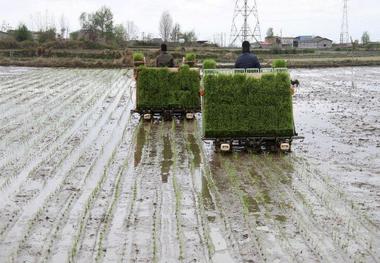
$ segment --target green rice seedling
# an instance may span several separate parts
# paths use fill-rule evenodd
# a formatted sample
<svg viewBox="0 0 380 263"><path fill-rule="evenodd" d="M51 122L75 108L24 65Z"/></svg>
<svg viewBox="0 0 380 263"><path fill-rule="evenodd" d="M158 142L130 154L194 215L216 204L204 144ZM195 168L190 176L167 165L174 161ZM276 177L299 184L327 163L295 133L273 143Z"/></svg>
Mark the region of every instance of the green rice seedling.
<svg viewBox="0 0 380 263"><path fill-rule="evenodd" d="M207 59L203 61L203 69L216 69L217 65L216 61L212 59Z"/></svg>
<svg viewBox="0 0 380 263"><path fill-rule="evenodd" d="M292 96L290 90L290 79L288 73L268 73L263 75L260 79L252 78L241 74L235 75L207 75L204 80L205 92L203 111L203 119L204 135L209 138L216 137L229 137L239 136L243 137L266 136L290 136L294 135Z"/></svg>
<svg viewBox="0 0 380 263"><path fill-rule="evenodd" d="M287 68L287 63L286 61L281 59L276 59L278 60L274 60L272 63L272 67L275 68Z"/></svg>
<svg viewBox="0 0 380 263"><path fill-rule="evenodd" d="M144 54L140 52L137 52L133 53L133 60L136 62L140 62L144 61Z"/></svg>
<svg viewBox="0 0 380 263"><path fill-rule="evenodd" d="M137 87L137 110L161 110L184 109L200 109L199 86L199 71L188 69L190 68L185 66L180 68L177 72L162 68L139 68L139 71Z"/></svg>

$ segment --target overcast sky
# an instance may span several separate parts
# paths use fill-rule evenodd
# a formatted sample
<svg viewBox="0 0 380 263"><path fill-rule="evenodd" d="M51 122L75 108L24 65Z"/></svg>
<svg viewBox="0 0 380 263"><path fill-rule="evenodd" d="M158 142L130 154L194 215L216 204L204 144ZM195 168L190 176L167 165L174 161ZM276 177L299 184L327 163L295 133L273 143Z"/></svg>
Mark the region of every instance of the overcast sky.
<svg viewBox="0 0 380 263"><path fill-rule="evenodd" d="M7 21L13 28L20 22L24 22L31 26L32 21L31 16L35 16L39 12L43 13L47 10L49 14L54 15L57 21L57 28L59 18L63 13L69 21L71 31L79 29L79 17L82 12L92 12L104 5L110 7L114 14L115 23L124 23L128 20L134 21L140 32L153 33L154 36L158 36L158 25L161 13L166 10L170 12L175 22L180 23L183 30L195 30L199 39L212 40L215 33L226 32L228 35L230 31L235 0L106 0L0 0L0 22ZM282 36L315 35L320 35L338 42L339 38L342 15L342 0L325 0L321 1L315 0L256 0L260 19L262 34L263 38L268 27L273 27L276 34L279 34L282 29ZM369 31L372 40L380 40L380 0L349 0L349 24L350 34L355 39L359 39L364 31Z"/></svg>

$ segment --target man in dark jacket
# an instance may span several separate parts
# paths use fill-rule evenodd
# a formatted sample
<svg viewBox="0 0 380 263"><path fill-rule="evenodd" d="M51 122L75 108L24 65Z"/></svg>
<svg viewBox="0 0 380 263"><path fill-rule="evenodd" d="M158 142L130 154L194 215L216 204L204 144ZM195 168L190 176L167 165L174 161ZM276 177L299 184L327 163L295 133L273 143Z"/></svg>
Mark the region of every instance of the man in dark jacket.
<svg viewBox="0 0 380 263"><path fill-rule="evenodd" d="M161 44L161 50L160 54L156 59L156 66L159 67L174 67L174 59L172 55L168 54L167 49L167 45L165 44Z"/></svg>
<svg viewBox="0 0 380 263"><path fill-rule="evenodd" d="M235 64L235 68L240 68L244 69L251 68L256 68L260 69L262 67L261 66L258 59L255 55L250 52L250 44L248 41L244 41L242 45L242 48L243 54L240 55L237 60Z"/></svg>

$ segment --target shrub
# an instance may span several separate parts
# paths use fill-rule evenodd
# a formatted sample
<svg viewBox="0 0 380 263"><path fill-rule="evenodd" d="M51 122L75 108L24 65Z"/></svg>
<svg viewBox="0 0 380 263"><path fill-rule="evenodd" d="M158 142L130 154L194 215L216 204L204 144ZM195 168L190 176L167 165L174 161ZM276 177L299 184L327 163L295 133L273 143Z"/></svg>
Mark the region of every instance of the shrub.
<svg viewBox="0 0 380 263"><path fill-rule="evenodd" d="M199 86L199 71L191 70L187 67L182 67L177 71L175 72L166 68L151 68L141 67L138 69L137 94L137 109L139 110L188 109L200 109Z"/></svg>
<svg viewBox="0 0 380 263"><path fill-rule="evenodd" d="M195 62L196 60L196 54L194 53L187 53L185 56L185 60L188 62Z"/></svg>
<svg viewBox="0 0 380 263"><path fill-rule="evenodd" d="M134 61L138 61L139 62L144 61L144 54L139 52L135 52L134 54L133 52L133 59Z"/></svg>
<svg viewBox="0 0 380 263"><path fill-rule="evenodd" d="M38 35L38 39L39 43L43 43L51 41L55 41L56 39L56 29L54 28L52 28L45 31L40 31Z"/></svg>
<svg viewBox="0 0 380 263"><path fill-rule="evenodd" d="M272 67L275 68L286 68L287 66L287 62L285 60L279 59L278 60L274 60L272 63Z"/></svg>
<svg viewBox="0 0 380 263"><path fill-rule="evenodd" d="M13 33L16 40L17 41L22 42L20 41L32 40L32 35L31 33L25 24L20 24L19 26Z"/></svg>
<svg viewBox="0 0 380 263"><path fill-rule="evenodd" d="M11 38L7 39L0 40L0 49L17 49L18 47L18 43L13 39L9 39Z"/></svg>
<svg viewBox="0 0 380 263"><path fill-rule="evenodd" d="M207 75L204 80L205 92L203 111L203 125L205 137L211 138L215 137L276 136L291 136L294 134L293 127L293 117L292 96L290 90L290 78L288 73L271 73L263 75L260 79L247 76L243 74L231 75Z"/></svg>
<svg viewBox="0 0 380 263"><path fill-rule="evenodd" d="M211 59L207 59L203 61L203 68L206 69L216 69L217 65L215 60Z"/></svg>

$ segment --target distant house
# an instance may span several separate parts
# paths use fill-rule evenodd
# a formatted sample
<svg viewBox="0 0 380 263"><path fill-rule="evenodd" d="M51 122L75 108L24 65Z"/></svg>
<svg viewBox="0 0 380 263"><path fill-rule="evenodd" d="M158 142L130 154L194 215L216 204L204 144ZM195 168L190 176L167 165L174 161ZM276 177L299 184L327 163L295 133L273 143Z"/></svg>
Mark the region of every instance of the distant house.
<svg viewBox="0 0 380 263"><path fill-rule="evenodd" d="M293 48L294 46L294 42L295 38L293 37L281 37L280 42L281 40L281 46L284 48Z"/></svg>
<svg viewBox="0 0 380 263"><path fill-rule="evenodd" d="M266 37L265 39L265 43L271 45L272 47L279 46L280 46L281 42L281 38L277 36L272 36L270 37Z"/></svg>
<svg viewBox="0 0 380 263"><path fill-rule="evenodd" d="M318 36L299 36L294 39L293 45L295 48L306 49L324 49L331 48L332 46L333 41L329 39Z"/></svg>
<svg viewBox="0 0 380 263"><path fill-rule="evenodd" d="M153 38L149 41L152 43L158 45L162 44L163 42L162 38Z"/></svg>
<svg viewBox="0 0 380 263"><path fill-rule="evenodd" d="M12 37L9 33L1 31L0 32L0 40L8 39L12 38Z"/></svg>

